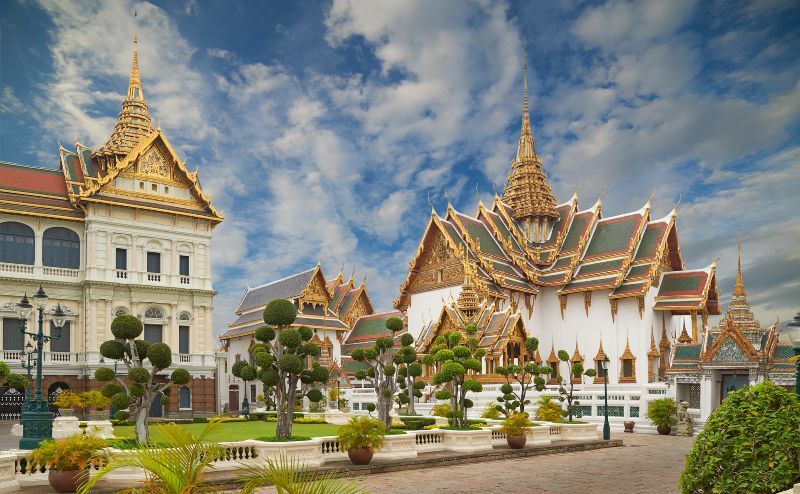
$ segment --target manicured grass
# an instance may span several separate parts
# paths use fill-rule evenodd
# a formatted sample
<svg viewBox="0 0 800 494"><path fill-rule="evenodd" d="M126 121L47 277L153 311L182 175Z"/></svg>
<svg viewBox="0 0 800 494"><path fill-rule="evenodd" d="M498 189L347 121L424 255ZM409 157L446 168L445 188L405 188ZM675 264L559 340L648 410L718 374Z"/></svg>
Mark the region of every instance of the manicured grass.
<svg viewBox="0 0 800 494"><path fill-rule="evenodd" d="M222 441L237 441L275 435L276 422L269 422L253 421L251 422L235 422L223 424L217 440ZM332 424L293 424L292 435L314 437L336 435L339 426ZM117 426L113 429L116 437L130 437L135 436L135 430L133 426ZM197 435L207 424L200 423L195 424L185 424L181 425ZM158 434L157 425L150 425L151 440L156 442L163 441L162 437Z"/></svg>

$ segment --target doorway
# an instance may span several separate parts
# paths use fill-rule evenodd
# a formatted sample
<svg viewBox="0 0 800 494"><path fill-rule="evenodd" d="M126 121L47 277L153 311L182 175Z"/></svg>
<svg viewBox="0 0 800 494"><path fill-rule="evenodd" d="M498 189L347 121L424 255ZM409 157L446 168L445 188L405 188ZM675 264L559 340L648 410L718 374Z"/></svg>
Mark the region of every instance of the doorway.
<svg viewBox="0 0 800 494"><path fill-rule="evenodd" d="M239 412L239 389L237 385L229 385L229 398L228 402L230 411L235 412Z"/></svg>
<svg viewBox="0 0 800 494"><path fill-rule="evenodd" d="M747 375L740 375L722 374L721 401L725 399L731 392L739 390L749 386L749 379Z"/></svg>

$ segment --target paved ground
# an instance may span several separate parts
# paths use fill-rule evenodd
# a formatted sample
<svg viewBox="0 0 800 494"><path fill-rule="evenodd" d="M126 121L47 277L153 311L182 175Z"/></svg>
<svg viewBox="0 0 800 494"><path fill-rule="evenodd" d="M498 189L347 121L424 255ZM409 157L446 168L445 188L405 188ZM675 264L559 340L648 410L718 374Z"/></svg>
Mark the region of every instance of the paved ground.
<svg viewBox="0 0 800 494"><path fill-rule="evenodd" d="M593 492L633 494L678 493L677 483L684 466L684 458L691 446L692 438L636 434L614 434L613 438L623 438L625 447L487 462L482 464L468 464L383 474L375 474L359 478L359 482L372 494L485 494L507 492L526 494L573 494L583 492ZM275 492L274 487L259 491L265 494Z"/></svg>

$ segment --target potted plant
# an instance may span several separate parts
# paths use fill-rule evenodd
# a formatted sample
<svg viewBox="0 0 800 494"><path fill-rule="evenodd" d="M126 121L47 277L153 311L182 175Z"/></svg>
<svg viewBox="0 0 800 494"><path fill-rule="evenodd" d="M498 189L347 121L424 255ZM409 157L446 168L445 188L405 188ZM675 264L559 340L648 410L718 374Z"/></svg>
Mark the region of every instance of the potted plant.
<svg viewBox="0 0 800 494"><path fill-rule="evenodd" d="M500 430L506 437L508 446L513 449L520 449L525 446L527 439L526 432L531 429L530 422L526 413L522 412L517 412L510 415L504 420Z"/></svg>
<svg viewBox="0 0 800 494"><path fill-rule="evenodd" d="M108 419L109 412L106 410L110 403L110 399L106 397L99 391L95 390L91 390L80 394L87 414L87 420L104 420ZM94 411L90 411L90 409L94 409Z"/></svg>
<svg viewBox="0 0 800 494"><path fill-rule="evenodd" d="M54 404L59 408L59 412L61 416L74 416L74 408L83 408L83 400L79 395L68 390L60 393L58 397L54 400Z"/></svg>
<svg viewBox="0 0 800 494"><path fill-rule="evenodd" d="M89 479L89 467L96 458L97 452L107 446L105 441L97 437L81 435L76 435L65 439L44 441L32 452L29 460L31 464L40 465L49 465L48 481L53 489L58 493L74 492ZM29 474L39 470L31 467Z"/></svg>
<svg viewBox="0 0 800 494"><path fill-rule="evenodd" d="M624 426L624 432L629 433L634 433L635 421L632 420L628 420L623 422Z"/></svg>
<svg viewBox="0 0 800 494"><path fill-rule="evenodd" d="M671 431L671 426L674 420L672 415L677 411L677 406L675 400L668 397L655 400L649 403L646 416L657 429L658 433L662 435L669 435Z"/></svg>
<svg viewBox="0 0 800 494"><path fill-rule="evenodd" d="M382 421L371 417L361 416L350 417L349 422L339 428L337 434L341 449L346 450L352 463L358 465L364 465L369 464L373 456L375 449L380 448L383 444L386 431L385 426Z"/></svg>

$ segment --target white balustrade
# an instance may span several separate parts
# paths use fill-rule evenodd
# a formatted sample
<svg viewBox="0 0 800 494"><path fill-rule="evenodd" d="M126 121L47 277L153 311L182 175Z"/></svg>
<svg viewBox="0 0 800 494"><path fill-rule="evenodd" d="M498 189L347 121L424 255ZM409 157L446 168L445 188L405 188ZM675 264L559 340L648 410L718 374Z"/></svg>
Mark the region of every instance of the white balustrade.
<svg viewBox="0 0 800 494"><path fill-rule="evenodd" d="M80 277L80 270L76 269L63 268L57 267L52 267L44 266L43 269L43 274L46 276L58 277L69 278L76 278L76 279Z"/></svg>
<svg viewBox="0 0 800 494"><path fill-rule="evenodd" d="M15 264L7 263L0 263L0 272L3 272L17 274L26 274L30 275L34 274L34 266L32 265Z"/></svg>

